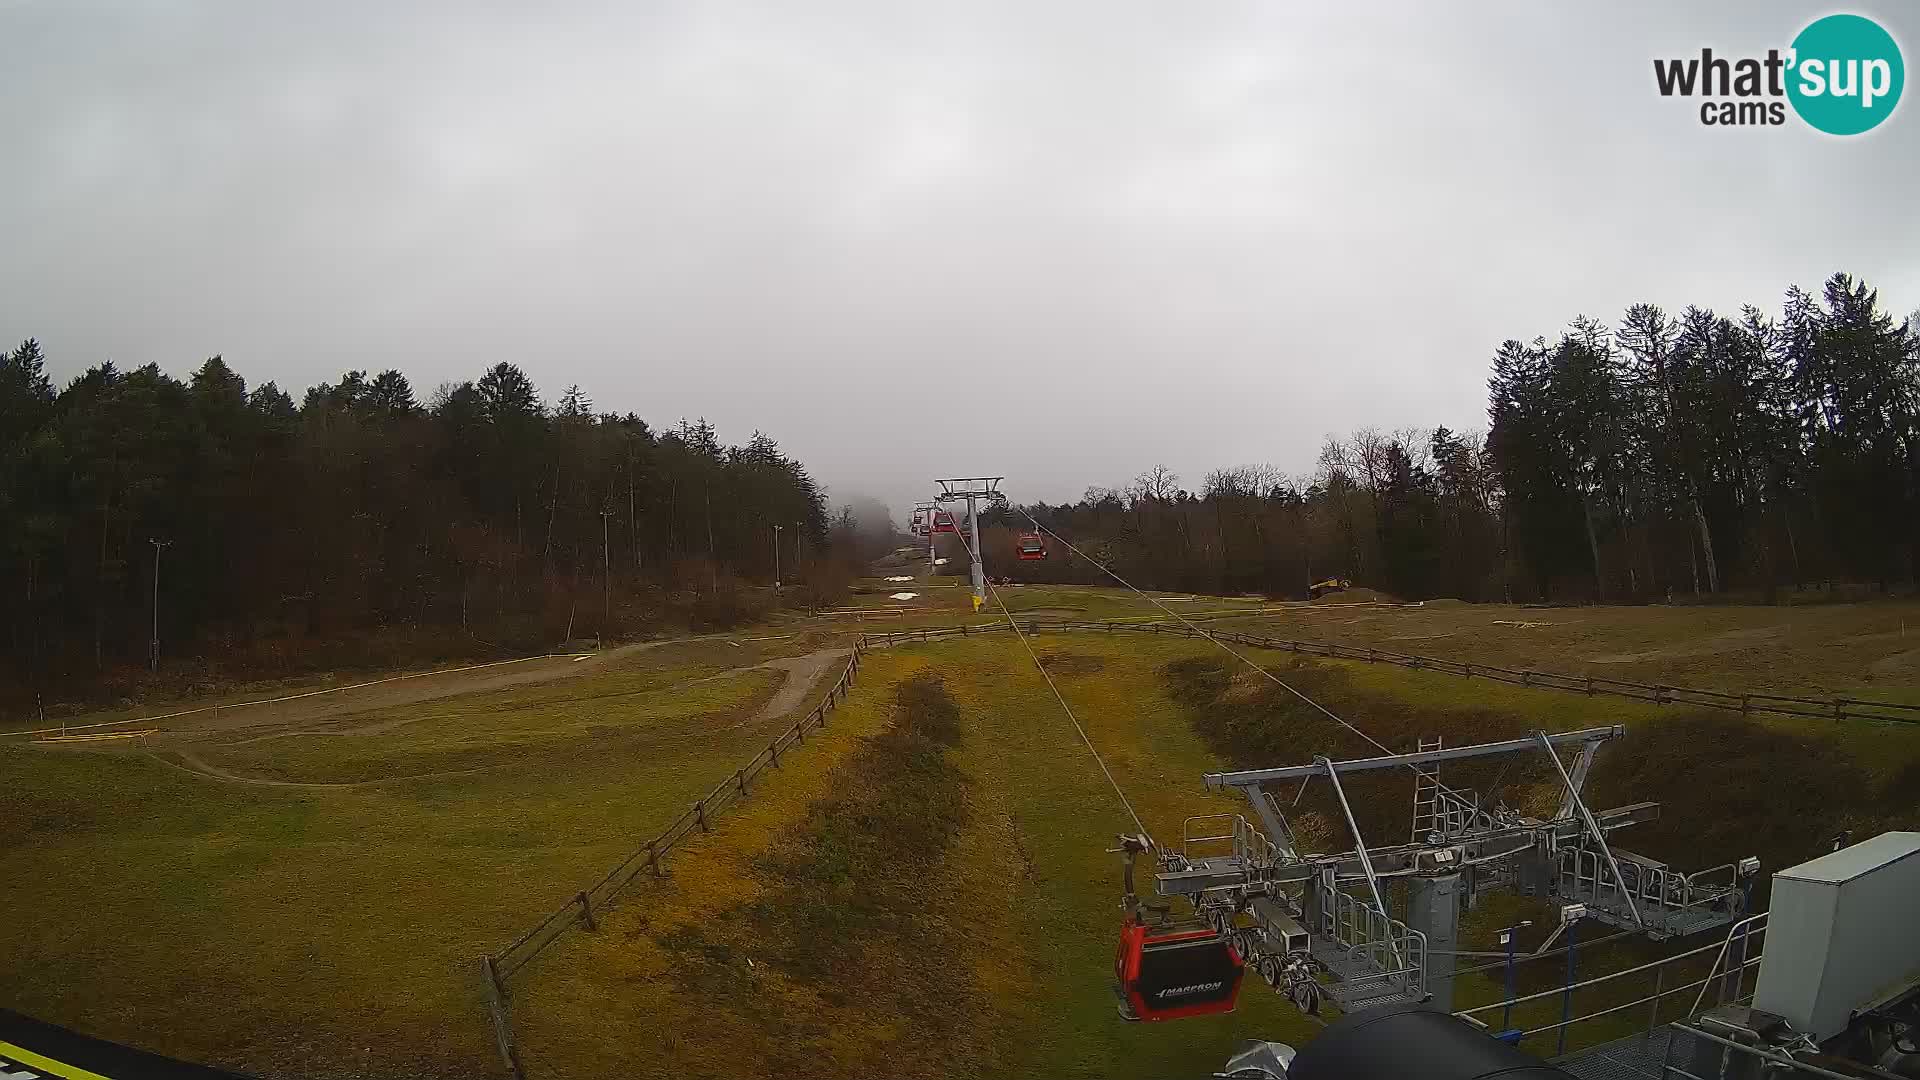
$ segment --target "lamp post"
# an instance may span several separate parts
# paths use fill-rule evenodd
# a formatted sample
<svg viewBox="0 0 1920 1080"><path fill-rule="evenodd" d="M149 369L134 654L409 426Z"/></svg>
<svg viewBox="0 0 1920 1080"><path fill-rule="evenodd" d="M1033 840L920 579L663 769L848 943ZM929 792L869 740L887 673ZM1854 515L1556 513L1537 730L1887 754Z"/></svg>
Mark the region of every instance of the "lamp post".
<svg viewBox="0 0 1920 1080"><path fill-rule="evenodd" d="M158 626L158 599L160 552L163 547L170 546L171 541L163 541L156 538L150 538L154 553L152 597L152 627L150 639L150 671L156 674L159 649Z"/></svg>
<svg viewBox="0 0 1920 1080"><path fill-rule="evenodd" d="M603 508L600 515L603 522L603 609L600 633L600 647L605 648L608 635L608 625L610 617L610 540L609 523L612 510Z"/></svg>
<svg viewBox="0 0 1920 1080"><path fill-rule="evenodd" d="M773 543L774 565L775 572L773 585L776 592L781 588L780 557L780 548L779 537L783 526L775 522L771 527L773 534Z"/></svg>
<svg viewBox="0 0 1920 1080"><path fill-rule="evenodd" d="M1561 1023L1559 1027L1556 1056L1564 1054L1576 971L1576 943L1578 922L1586 915L1586 906L1582 904L1563 905L1560 916L1566 933L1566 982L1563 994Z"/></svg>

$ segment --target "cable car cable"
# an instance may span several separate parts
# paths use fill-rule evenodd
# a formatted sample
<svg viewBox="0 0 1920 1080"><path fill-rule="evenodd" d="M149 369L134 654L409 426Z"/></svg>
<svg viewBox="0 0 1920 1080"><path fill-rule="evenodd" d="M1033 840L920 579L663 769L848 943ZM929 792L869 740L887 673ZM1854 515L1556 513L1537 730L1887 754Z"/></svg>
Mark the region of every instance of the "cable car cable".
<svg viewBox="0 0 1920 1080"><path fill-rule="evenodd" d="M1114 776L1093 744L1026 636L990 581L985 579L984 572L982 577L989 595L1000 609L1042 676L1080 738L1087 748L1141 835L1150 841L1150 834ZM964 532L957 532L958 536L971 561L973 552Z"/></svg>
<svg viewBox="0 0 1920 1080"><path fill-rule="evenodd" d="M1389 756L1395 755L1393 751L1358 727L1342 718L1304 693L1216 637L1178 612L1136 587L1105 565L1087 555L1053 530L1039 523L1033 515L1024 510L1018 510L1038 530L1048 535L1122 585L1179 621L1308 705ZM1466 798L1410 763L1405 766L1433 780L1437 787L1458 798Z"/></svg>

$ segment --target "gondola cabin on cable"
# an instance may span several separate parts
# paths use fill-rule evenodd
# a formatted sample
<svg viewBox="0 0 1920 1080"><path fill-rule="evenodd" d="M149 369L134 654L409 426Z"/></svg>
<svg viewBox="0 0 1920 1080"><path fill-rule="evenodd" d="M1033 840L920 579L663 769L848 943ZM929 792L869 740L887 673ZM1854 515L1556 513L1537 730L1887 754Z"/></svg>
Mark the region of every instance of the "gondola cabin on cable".
<svg viewBox="0 0 1920 1080"><path fill-rule="evenodd" d="M1233 1012L1246 965L1227 934L1203 923L1169 924L1164 909L1147 909L1159 915L1159 924L1150 926L1141 917L1142 907L1133 889L1134 858L1139 852L1152 849L1147 837L1121 837L1122 849L1126 854L1124 915L1114 969L1120 1016L1129 1021L1159 1021Z"/></svg>
<svg viewBox="0 0 1920 1080"><path fill-rule="evenodd" d="M933 512L931 523L931 531L935 533L955 533L959 531L950 512L943 510L937 510Z"/></svg>
<svg viewBox="0 0 1920 1080"><path fill-rule="evenodd" d="M1227 937L1212 928L1154 928L1134 919L1124 923L1114 965L1121 1015L1128 1020L1158 1021L1233 1012L1245 965Z"/></svg>
<svg viewBox="0 0 1920 1080"><path fill-rule="evenodd" d="M927 511L915 509L910 522L910 532L914 535L925 535L927 531Z"/></svg>
<svg viewBox="0 0 1920 1080"><path fill-rule="evenodd" d="M1038 533L1024 533L1019 535L1016 544L1016 551L1019 560L1025 561L1045 560L1049 555L1042 535Z"/></svg>

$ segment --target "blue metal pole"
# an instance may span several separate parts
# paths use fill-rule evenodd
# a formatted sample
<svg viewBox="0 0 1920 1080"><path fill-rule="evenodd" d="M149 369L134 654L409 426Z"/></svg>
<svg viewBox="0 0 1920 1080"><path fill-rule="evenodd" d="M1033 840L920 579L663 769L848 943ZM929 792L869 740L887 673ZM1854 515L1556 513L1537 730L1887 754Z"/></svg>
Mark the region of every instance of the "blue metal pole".
<svg viewBox="0 0 1920 1080"><path fill-rule="evenodd" d="M1567 930L1567 950L1566 987L1563 993L1563 1009L1556 1052L1556 1056L1564 1055L1568 1026L1566 1022L1570 1019L1571 1009L1572 988L1575 981L1576 963L1576 952L1575 943L1578 921L1569 924Z"/></svg>
<svg viewBox="0 0 1920 1080"><path fill-rule="evenodd" d="M1513 1000L1516 996L1515 945L1516 932L1510 929L1503 935L1506 939L1506 1003L1503 1013L1502 1031L1511 1030L1511 1014Z"/></svg>

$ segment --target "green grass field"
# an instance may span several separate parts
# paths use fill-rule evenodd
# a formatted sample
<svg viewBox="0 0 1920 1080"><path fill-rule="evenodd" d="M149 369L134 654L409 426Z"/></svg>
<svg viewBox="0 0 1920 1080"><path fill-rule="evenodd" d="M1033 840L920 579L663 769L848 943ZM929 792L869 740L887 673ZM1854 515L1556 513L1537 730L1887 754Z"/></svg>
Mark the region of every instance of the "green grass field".
<svg viewBox="0 0 1920 1080"><path fill-rule="evenodd" d="M1120 865L1106 850L1130 822L1015 639L998 636L905 648L870 660L856 703L864 731L881 731L888 686L935 671L957 702L966 739L953 755L965 773L971 815L945 861L915 892L917 911L971 930L942 939L943 952L905 957L883 948L887 964L924 964L948 974L948 993L929 1006L898 972L869 960L862 995L823 1001L821 983L793 972L774 946L786 891L771 866L824 845L793 822L806 818L799 804L717 831L647 908L617 911L600 937L575 936L558 962L540 970L520 1004L530 1055L551 1062L556 1076L597 1076L620 1051L700 1077L766 1072L798 1054L820 1075L963 1075L1166 1076L1199 1062L1217 1064L1243 1038L1306 1039L1313 1028L1259 984L1249 984L1234 1016L1166 1025L1121 1025L1108 990ZM1259 653L1258 658L1394 745L1420 732L1463 742L1527 730L1624 723L1638 736L1610 749L1593 786L1603 805L1659 798L1683 812L1645 830L1643 849L1697 868L1756 853L1775 867L1813 855L1837 828L1912 825L1920 730L1863 728L1837 740L1833 724L1796 720L1736 722L1712 714L1478 683L1434 673ZM1184 816L1240 808L1201 789L1200 776L1234 757L1214 750L1165 673L1172 662L1216 664L1220 655L1203 642L1127 634L1048 634L1034 641L1095 744L1155 836L1178 837ZM1283 762L1304 762L1316 751L1353 752L1278 704L1255 679L1226 670L1229 694L1256 700L1273 734L1260 748ZM1747 822L1726 821L1702 775L1721 767L1736 792L1766 770L1812 769L1817 791L1732 795ZM1376 838L1405 827L1407 784L1359 785L1363 823ZM1548 918L1542 905L1494 895L1465 922L1468 947L1491 948L1493 930L1521 917ZM1591 947L1581 961L1589 973L1630 966L1666 951L1625 942ZM1544 766L1511 774L1502 790L1521 805L1553 798ZM746 926L723 952L686 948L687 929L717 922ZM1463 977L1457 994L1461 1006L1499 999L1499 971ZM1573 1046L1632 1030L1647 1014L1640 1010L1578 1031ZM598 1052L583 1047L572 1024L584 1008L599 1013L608 1045ZM1302 825L1331 846L1342 842L1326 807L1309 800ZM1579 1012L1614 1003L1645 989L1636 983L1582 993ZM1561 968L1548 962L1524 968L1523 989L1555 986ZM1515 1011L1520 1024L1551 1023L1560 1006L1548 1000ZM837 774L821 759L815 793L835 790ZM871 952L873 942L843 941L817 946ZM964 1039L949 1030L954 1015L964 1017ZM1699 747L1704 732L1733 741ZM860 898L858 876L843 903Z"/></svg>
<svg viewBox="0 0 1920 1080"><path fill-rule="evenodd" d="M682 652L639 655L648 662L568 681L440 700L398 719L379 710L340 721L361 729L403 718L407 724L377 735L306 736L232 745L210 736L185 745L209 764L238 773L298 783L347 783L454 769L461 774L318 790L220 782L161 759L172 754L54 752L16 743L0 744L0 907L11 913L0 939L0 1000L13 1008L107 1037L269 1076L477 1075L494 1067L475 976L479 954L504 944L605 870L759 748L786 720L746 724L771 690L772 675L756 671L702 682L715 668Z"/></svg>
<svg viewBox="0 0 1920 1080"><path fill-rule="evenodd" d="M0 1004L102 1036L268 1076L497 1075L476 963L603 873L756 751L788 720L758 717L781 676L752 666L872 630L973 621L964 589L942 590L898 620L821 619L800 639L670 644L550 682L226 726L196 717L148 753L59 751L0 741L0 905L13 915L0 935ZM665 882L639 881L606 913L597 935L572 930L514 980L513 1022L535 1078L800 1072L824 1076L1156 1076L1204 1073L1247 1037L1302 1041L1314 1028L1255 980L1234 1016L1156 1026L1119 1023L1109 988L1121 865L1106 849L1132 825L1016 638L996 635L870 652L854 694L742 804L672 857ZM1630 737L1605 752L1592 784L1598 803L1660 799L1667 813L1622 844L1691 867L1759 853L1772 869L1815 853L1833 832L1920 824L1920 727L1736 718L1360 663L1314 661L1256 651L1255 657L1393 747L1436 733L1455 743L1531 730L1626 723ZM1901 671L1908 604L1748 609L1378 608L1319 605L1219 625L1461 658L1729 686L1915 693ZM1178 837L1185 816L1241 808L1201 787L1203 772L1246 761L1289 763L1364 746L1300 713L1206 641L1130 633L1070 633L1033 639L1080 721L1155 836ZM1031 586L1002 594L1017 614L1096 620L1159 615L1153 605L1115 591ZM1363 792L1363 828L1405 820L1403 782ZM1493 899L1466 922L1474 948L1526 906ZM1652 953L1622 944L1583 953L1582 970L1601 971ZM1545 798L1546 777L1524 771L1500 779L1511 801ZM1344 836L1309 798L1302 831L1332 847ZM1495 998L1498 971L1462 980L1461 1004ZM1559 970L1527 972L1532 987L1553 986ZM1520 1018L1543 1023L1558 1007L1542 1002ZM1217 612L1232 600L1171 605Z"/></svg>

